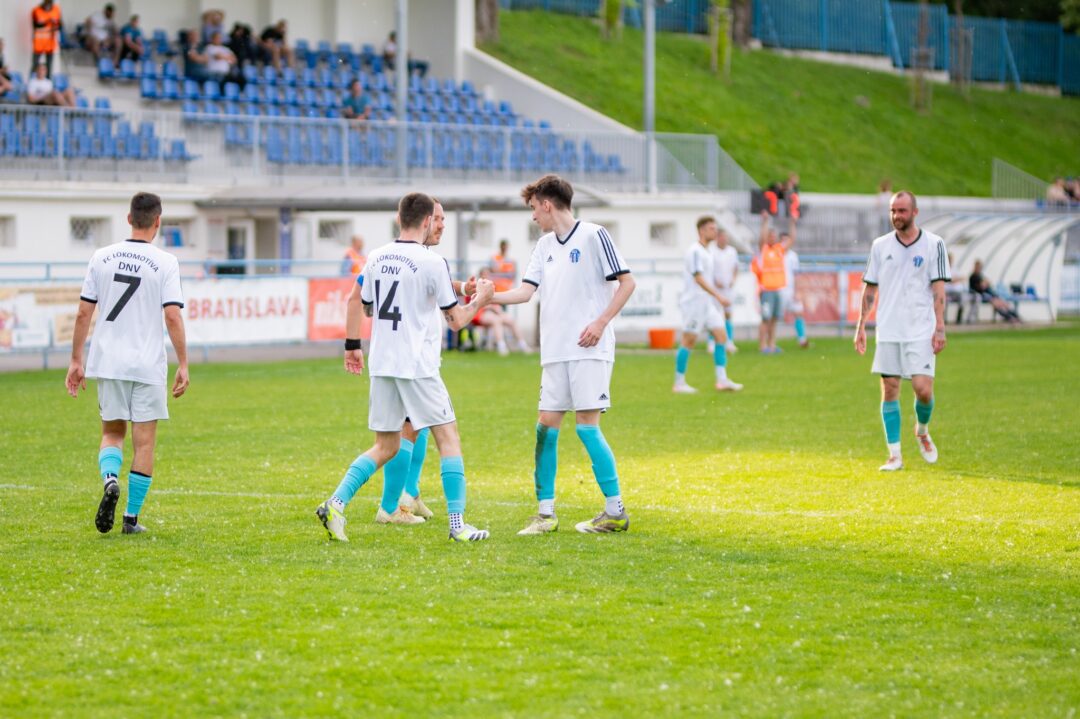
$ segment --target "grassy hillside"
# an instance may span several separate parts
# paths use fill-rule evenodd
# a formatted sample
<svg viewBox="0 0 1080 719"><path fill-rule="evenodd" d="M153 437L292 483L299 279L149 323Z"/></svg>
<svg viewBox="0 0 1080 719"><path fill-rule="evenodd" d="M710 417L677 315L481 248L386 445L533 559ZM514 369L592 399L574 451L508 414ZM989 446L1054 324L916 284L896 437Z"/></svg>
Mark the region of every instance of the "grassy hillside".
<svg viewBox="0 0 1080 719"><path fill-rule="evenodd" d="M804 191L872 192L883 177L922 193L988 196L991 191L991 159L996 156L1043 177L1080 172L1080 100L977 90L966 100L948 86L934 85L931 113L920 115L911 108L908 78L780 56L767 52L734 52L730 85L708 72L708 45L703 38L663 33L657 39L657 129L661 131L716 134L724 148L761 184L797 169L802 177ZM482 49L629 126L642 127L642 32L628 29L621 41L604 42L592 20L534 11L501 14L501 42Z"/></svg>

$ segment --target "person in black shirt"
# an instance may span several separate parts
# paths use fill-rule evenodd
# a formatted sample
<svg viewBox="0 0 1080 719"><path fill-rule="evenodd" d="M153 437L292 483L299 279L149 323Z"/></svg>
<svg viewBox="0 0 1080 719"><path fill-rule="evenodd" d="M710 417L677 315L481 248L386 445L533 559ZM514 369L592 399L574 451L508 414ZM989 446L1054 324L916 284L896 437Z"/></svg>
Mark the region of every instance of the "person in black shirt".
<svg viewBox="0 0 1080 719"><path fill-rule="evenodd" d="M264 63L272 65L280 71L282 58L289 67L293 64L293 54L287 43L286 37L287 33L287 22L282 19L275 24L267 27L262 33L258 44L260 58Z"/></svg>

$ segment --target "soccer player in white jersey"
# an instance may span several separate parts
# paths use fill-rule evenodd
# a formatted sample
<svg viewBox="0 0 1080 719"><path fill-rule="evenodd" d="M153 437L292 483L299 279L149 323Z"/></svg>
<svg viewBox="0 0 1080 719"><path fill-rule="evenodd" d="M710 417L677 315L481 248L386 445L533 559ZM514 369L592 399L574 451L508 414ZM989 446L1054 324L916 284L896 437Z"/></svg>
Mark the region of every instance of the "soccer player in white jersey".
<svg viewBox="0 0 1080 719"><path fill-rule="evenodd" d="M790 312L794 318L794 326L800 348L808 349L810 345L806 333L804 313L804 306L796 295L796 274L800 268L799 256L793 247L795 240L795 231L796 225L793 221L788 235L792 240L783 258L785 271L785 286L780 291L781 316L785 316Z"/></svg>
<svg viewBox="0 0 1080 719"><path fill-rule="evenodd" d="M738 254L735 248L730 244L728 235L724 229L718 229L715 242L711 245L709 250L713 260L713 282L723 298L728 300L728 304L722 306L724 317L725 332L727 337L726 350L728 354L733 354L738 351L733 339L732 311L731 304L735 280L738 274Z"/></svg>
<svg viewBox="0 0 1080 719"><path fill-rule="evenodd" d="M614 456L599 427L600 413L611 406L610 380L614 361L615 338L611 323L633 293L636 284L605 227L576 220L571 210L573 189L569 182L549 173L523 189L522 197L532 210L532 217L545 234L538 241L519 287L494 294L493 303L516 304L528 301L539 288L540 298L540 348L542 372L535 455L535 488L540 510L518 534L542 534L558 530L558 520L554 508L558 433L566 411L576 412L576 433L589 453L595 478L605 498L605 508L595 518L578 523L575 528L582 533L624 532L629 528L629 519L622 501Z"/></svg>
<svg viewBox="0 0 1080 719"><path fill-rule="evenodd" d="M934 401L935 358L946 346L944 315L946 299L945 289L952 276L949 260L943 239L920 228L914 223L918 213L916 197L906 190L893 195L890 205L890 219L895 230L874 241L863 277L864 283L854 345L860 355L866 351L866 323L877 298L876 341L872 372L881 375L882 403L881 409L889 457L880 470L894 471L902 468L901 442L900 379L910 379L915 395L916 439L922 457L929 463L937 462L938 452L928 432Z"/></svg>
<svg viewBox="0 0 1080 719"><path fill-rule="evenodd" d="M376 432L375 444L353 461L333 495L315 510L330 538L346 542L344 510L356 492L382 466L399 453L402 424L408 417L416 428L431 427L442 457L441 472L450 523L451 541L476 541L488 538L488 532L464 523L465 475L454 410L431 354L424 346L430 341L430 316L435 307L442 310L452 330L465 326L494 292L491 282L478 282L476 298L467 306L459 306L446 262L422 245L431 229L435 202L423 193L409 193L399 202L398 221L402 234L397 241L372 252L365 267L363 283L356 285L348 300L344 365L349 373L361 375L365 366L359 338L362 307L371 307L374 319L368 360L370 373L369 428Z"/></svg>
<svg viewBox="0 0 1080 719"><path fill-rule="evenodd" d="M182 311L184 304L177 258L151 244L161 227L161 198L149 193L138 193L132 198L128 218L132 238L97 250L91 258L80 296L66 385L69 394L76 398L80 388L86 390L86 377L96 378L102 430L98 464L104 488L94 521L99 532L108 533L114 525L115 511L120 495L119 480L125 434L130 421L134 455L128 478L128 497L122 525L123 534L135 534L147 531L137 520L152 480L157 421L167 419L167 363L163 323L179 360L171 391L173 398L183 396L189 384L185 334ZM83 369L83 352L95 308L99 308L87 365Z"/></svg>
<svg viewBox="0 0 1080 719"><path fill-rule="evenodd" d="M743 386L728 379L726 368L726 349L727 337L721 307L730 306L730 301L721 294L713 282L715 275L713 259L708 247L716 238L718 227L714 217L704 216L697 220L698 240L690 247L685 256L683 273L684 285L680 298L680 307L683 317L683 330L681 344L676 353L675 381L673 391L680 394L688 394L698 392L686 382L686 373L691 352L701 332L709 332L714 341L713 350L716 389L720 391L739 391Z"/></svg>

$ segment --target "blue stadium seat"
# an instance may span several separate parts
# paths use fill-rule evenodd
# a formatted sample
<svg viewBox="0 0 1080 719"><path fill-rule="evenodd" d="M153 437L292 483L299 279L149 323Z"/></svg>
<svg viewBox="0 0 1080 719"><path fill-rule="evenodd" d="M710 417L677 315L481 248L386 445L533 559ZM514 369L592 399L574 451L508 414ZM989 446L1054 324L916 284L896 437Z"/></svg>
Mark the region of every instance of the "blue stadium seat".
<svg viewBox="0 0 1080 719"><path fill-rule="evenodd" d="M231 82L226 82L224 86L224 94L223 96L226 101L235 102L240 99L240 87L237 83Z"/></svg>
<svg viewBox="0 0 1080 719"><path fill-rule="evenodd" d="M260 93L260 88L255 84L249 83L245 85L241 98L245 101L251 103L262 103L262 97Z"/></svg>
<svg viewBox="0 0 1080 719"><path fill-rule="evenodd" d="M295 83L299 86L297 87L310 88L317 86L317 78L315 70L311 68L304 68L300 76L299 83Z"/></svg>
<svg viewBox="0 0 1080 719"><path fill-rule="evenodd" d="M474 97L478 97L479 95L471 81L466 80L462 82L461 89L461 93L464 94L470 95Z"/></svg>
<svg viewBox="0 0 1080 719"><path fill-rule="evenodd" d="M355 54L351 43L347 42L339 42L336 47L337 61L341 64L346 65L350 65Z"/></svg>
<svg viewBox="0 0 1080 719"><path fill-rule="evenodd" d="M318 71L316 78L315 86L321 88L328 88L333 86L334 82L334 74L331 70L324 68Z"/></svg>
<svg viewBox="0 0 1080 719"><path fill-rule="evenodd" d="M202 86L202 97L207 100L217 100L221 98L221 89L219 83L214 80L206 80Z"/></svg>
<svg viewBox="0 0 1080 719"><path fill-rule="evenodd" d="M297 105L299 101L296 88L288 86L286 86L283 91L282 98L282 104L293 106Z"/></svg>
<svg viewBox="0 0 1080 719"><path fill-rule="evenodd" d="M143 99L154 100L160 99L160 94L158 88L158 84L156 79L144 77L140 82L140 95Z"/></svg>
<svg viewBox="0 0 1080 719"><path fill-rule="evenodd" d="M166 61L162 68L162 74L164 79L177 81L180 79L178 63L172 61Z"/></svg>
<svg viewBox="0 0 1080 719"><path fill-rule="evenodd" d="M260 106L256 104L252 103L248 103L243 106L242 111L244 115L257 117L261 115Z"/></svg>
<svg viewBox="0 0 1080 719"><path fill-rule="evenodd" d="M94 108L100 110L111 110L111 104L109 98L105 97L99 97L95 99Z"/></svg>
<svg viewBox="0 0 1080 719"><path fill-rule="evenodd" d="M201 99L202 92L199 84L196 80L186 79L183 82L183 88L182 97L187 100L197 100Z"/></svg>
<svg viewBox="0 0 1080 719"><path fill-rule="evenodd" d="M245 86L257 85L260 80L258 69L253 63L247 63L243 66L242 73L245 82Z"/></svg>
<svg viewBox="0 0 1080 719"><path fill-rule="evenodd" d="M384 68L384 63L382 57L376 55L370 59L370 65L372 72L380 76L382 76Z"/></svg>
<svg viewBox="0 0 1080 719"><path fill-rule="evenodd" d="M156 80L159 76L158 67L154 60L146 59L140 62L139 77L145 79L147 78Z"/></svg>
<svg viewBox="0 0 1080 719"><path fill-rule="evenodd" d="M154 54L168 56L174 55L175 53L170 46L166 31L162 29L155 29L152 34L150 46Z"/></svg>
<svg viewBox="0 0 1080 719"><path fill-rule="evenodd" d="M265 65L262 70L262 75L261 84L269 86L277 86L279 78L276 69L271 65Z"/></svg>
<svg viewBox="0 0 1080 719"><path fill-rule="evenodd" d="M350 87L356 75L353 71L348 68L342 68L339 72L335 74L333 78L332 87L339 90L345 90Z"/></svg>
<svg viewBox="0 0 1080 719"><path fill-rule="evenodd" d="M97 69L99 80L107 80L115 78L115 67L113 61L107 57L101 57L97 63Z"/></svg>
<svg viewBox="0 0 1080 719"><path fill-rule="evenodd" d="M330 89L326 89L322 91L323 105L325 107L337 109L343 107L342 97L337 91Z"/></svg>
<svg viewBox="0 0 1080 719"><path fill-rule="evenodd" d="M186 142L184 139L172 139L168 152L165 155L165 159L171 161L186 162L195 159L187 153Z"/></svg>
<svg viewBox="0 0 1080 719"><path fill-rule="evenodd" d="M137 78L137 66L134 60L130 58L124 58L120 63L118 75L121 79L133 81Z"/></svg>
<svg viewBox="0 0 1080 719"><path fill-rule="evenodd" d="M70 82L69 77L65 74L56 73L53 76L54 87L56 91L63 92L67 90L70 86Z"/></svg>
<svg viewBox="0 0 1080 719"><path fill-rule="evenodd" d="M287 67L282 70L279 83L286 86L295 87L298 83L298 79L296 71L292 67Z"/></svg>
<svg viewBox="0 0 1080 719"><path fill-rule="evenodd" d="M180 86L177 80L169 78L167 78L162 81L162 87L160 97L165 100L176 101L180 100L181 96L180 90Z"/></svg>
<svg viewBox="0 0 1080 719"><path fill-rule="evenodd" d="M324 40L318 42L317 51L318 49L318 59L322 62L329 63L331 58L334 54L331 42Z"/></svg>

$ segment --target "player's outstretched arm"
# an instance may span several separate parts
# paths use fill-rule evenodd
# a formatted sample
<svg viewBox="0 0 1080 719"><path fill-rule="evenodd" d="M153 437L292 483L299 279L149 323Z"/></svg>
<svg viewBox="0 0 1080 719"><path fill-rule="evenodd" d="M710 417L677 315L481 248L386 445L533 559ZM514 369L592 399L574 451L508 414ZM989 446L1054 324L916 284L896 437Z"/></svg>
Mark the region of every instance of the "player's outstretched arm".
<svg viewBox="0 0 1080 719"><path fill-rule="evenodd" d="M73 334L71 358L65 382L68 393L72 397L76 397L79 389L86 390L85 372L83 366L83 354L94 310L95 304L84 300L80 300Z"/></svg>
<svg viewBox="0 0 1080 719"><path fill-rule="evenodd" d="M443 312L450 329L455 332L467 326L475 317L478 311L491 301L494 294L494 284L489 280L480 279L476 281L475 295L467 305L456 305Z"/></svg>
<svg viewBox="0 0 1080 719"><path fill-rule="evenodd" d="M616 277L619 285L609 304L603 313L583 330L579 338L578 345L582 347L591 347L596 345L600 340L606 327L622 309L636 288L636 282L628 271Z"/></svg>
<svg viewBox="0 0 1080 719"><path fill-rule="evenodd" d="M177 399L184 394L189 384L188 361L186 343L186 335L181 308L175 305L171 305L164 308L164 315L166 327L178 361L178 367L176 371L172 388L172 396Z"/></svg>
<svg viewBox="0 0 1080 719"><path fill-rule="evenodd" d="M860 313L856 329L854 340L854 345L857 352L861 355L865 354L866 348L866 337L865 326L876 299L877 289L876 285L864 283L860 304Z"/></svg>
<svg viewBox="0 0 1080 719"><path fill-rule="evenodd" d="M364 362L362 351L359 346L360 340L362 319L365 312L370 316L371 305L364 306L361 295L362 289L359 283L355 284L347 302L346 325L346 349L344 355L344 367L347 372L357 375L363 374Z"/></svg>
<svg viewBox="0 0 1080 719"><path fill-rule="evenodd" d="M527 282L524 282L514 289L494 293L491 302L495 304L505 305L514 304L519 304L530 301L537 288L536 286Z"/></svg>

